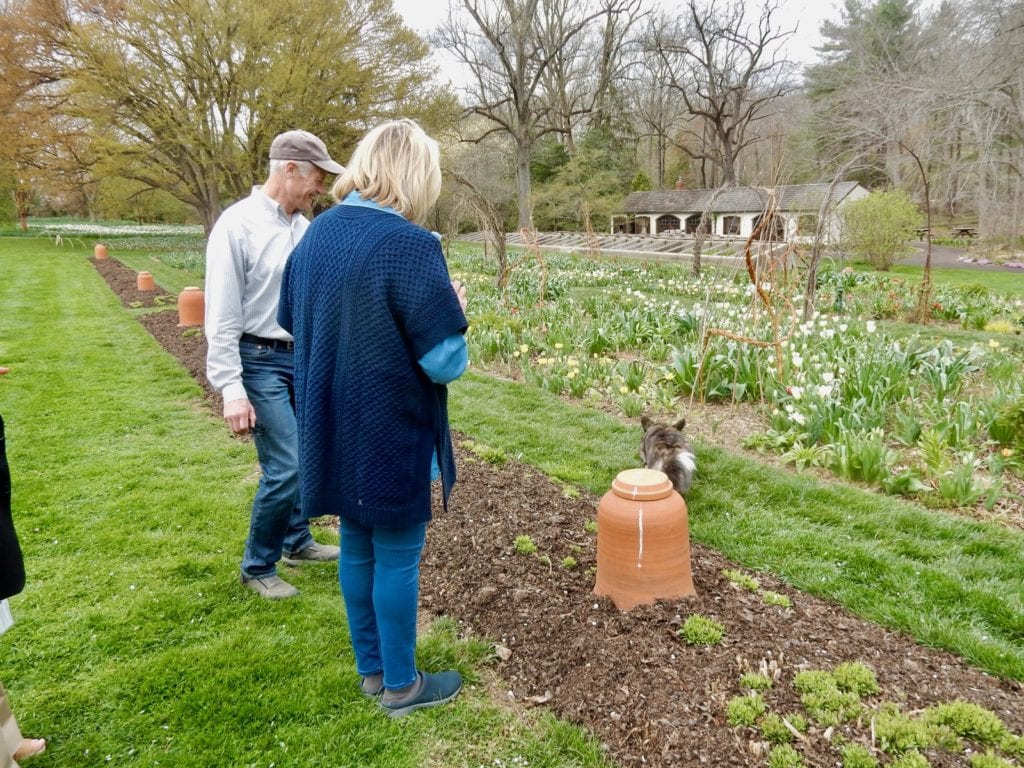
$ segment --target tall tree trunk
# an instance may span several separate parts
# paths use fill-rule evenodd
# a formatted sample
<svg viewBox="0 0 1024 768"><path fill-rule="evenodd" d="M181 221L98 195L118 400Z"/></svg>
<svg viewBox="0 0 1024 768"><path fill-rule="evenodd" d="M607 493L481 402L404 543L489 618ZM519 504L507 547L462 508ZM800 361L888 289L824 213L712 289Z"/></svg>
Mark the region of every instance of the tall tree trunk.
<svg viewBox="0 0 1024 768"><path fill-rule="evenodd" d="M209 235L221 212L219 205L209 203L208 201L205 201L195 209L198 213L206 235Z"/></svg>
<svg viewBox="0 0 1024 768"><path fill-rule="evenodd" d="M516 169L518 212L518 228L532 228L532 211L530 205L531 182L530 171L530 138L528 134L528 128L521 128L516 138Z"/></svg>

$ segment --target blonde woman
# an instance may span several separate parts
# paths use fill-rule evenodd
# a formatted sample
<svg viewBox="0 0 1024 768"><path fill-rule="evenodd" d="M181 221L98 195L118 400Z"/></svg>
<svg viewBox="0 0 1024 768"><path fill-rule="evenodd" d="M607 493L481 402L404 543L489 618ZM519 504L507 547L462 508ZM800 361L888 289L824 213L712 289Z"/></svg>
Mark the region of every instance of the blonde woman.
<svg viewBox="0 0 1024 768"><path fill-rule="evenodd" d="M412 120L399 120L380 125L365 136L331 190L339 204L317 217L287 262L282 285L278 321L295 339L295 390L298 425L301 498L309 516L337 514L341 521L340 583L363 694L380 697L380 706L393 718L452 700L461 688L461 677L454 669L434 674L416 669L415 652L420 557L431 512L431 481L440 477L445 508L456 474L447 417L447 384L460 376L467 366L465 288L450 279L438 239L420 225L440 194L439 146Z"/></svg>

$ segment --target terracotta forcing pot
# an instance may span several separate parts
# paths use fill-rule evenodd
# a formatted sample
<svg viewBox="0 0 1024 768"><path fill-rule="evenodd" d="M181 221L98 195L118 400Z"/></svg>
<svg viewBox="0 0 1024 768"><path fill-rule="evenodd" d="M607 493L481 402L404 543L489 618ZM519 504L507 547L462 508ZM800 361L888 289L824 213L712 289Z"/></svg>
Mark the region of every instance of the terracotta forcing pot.
<svg viewBox="0 0 1024 768"><path fill-rule="evenodd" d="M140 291L151 291L155 290L155 282L152 274L147 271L140 271L137 276L137 289Z"/></svg>
<svg viewBox="0 0 1024 768"><path fill-rule="evenodd" d="M205 301L203 291L197 287L191 286L185 288L178 296L179 326L202 326L204 321Z"/></svg>
<svg viewBox="0 0 1024 768"><path fill-rule="evenodd" d="M106 245L102 244L96 244L94 247L94 258L99 260L100 259L108 259L108 250Z"/></svg>
<svg viewBox="0 0 1024 768"><path fill-rule="evenodd" d="M692 579L687 511L683 498L674 490L668 477L660 471L647 469L633 469L619 472L610 489L602 498L598 510L596 594L610 597L619 609L627 610L637 605L652 603L659 599L675 599L696 595Z"/></svg>

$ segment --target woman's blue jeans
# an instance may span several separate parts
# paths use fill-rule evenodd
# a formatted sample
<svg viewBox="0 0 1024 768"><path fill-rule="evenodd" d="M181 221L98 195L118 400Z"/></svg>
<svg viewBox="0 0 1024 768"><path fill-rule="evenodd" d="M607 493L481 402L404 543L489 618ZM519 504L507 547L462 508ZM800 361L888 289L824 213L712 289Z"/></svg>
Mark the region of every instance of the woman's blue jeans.
<svg viewBox="0 0 1024 768"><path fill-rule="evenodd" d="M256 423L253 434L262 473L252 507L249 532L241 566L242 574L246 579L274 574L283 550L295 553L313 543L308 521L300 507L299 494L297 428L294 406L294 372L292 351L275 349L254 343L240 342L239 346L242 365L242 377L247 396L256 414Z"/></svg>
<svg viewBox="0 0 1024 768"><path fill-rule="evenodd" d="M341 534L339 576L358 673L363 677L383 672L385 689L398 689L413 684L417 678L415 658L420 555L425 541L426 522L402 528L370 528L342 518L339 525Z"/></svg>

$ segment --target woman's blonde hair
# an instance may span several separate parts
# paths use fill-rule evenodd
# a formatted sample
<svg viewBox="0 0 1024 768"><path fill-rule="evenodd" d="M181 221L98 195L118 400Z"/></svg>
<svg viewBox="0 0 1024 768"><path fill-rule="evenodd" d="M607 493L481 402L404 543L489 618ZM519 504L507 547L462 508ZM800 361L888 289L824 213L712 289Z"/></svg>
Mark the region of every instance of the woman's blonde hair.
<svg viewBox="0 0 1024 768"><path fill-rule="evenodd" d="M363 198L394 209L411 221L421 224L439 196L441 185L438 144L413 120L401 119L382 124L371 130L359 143L341 175L336 180L331 190L333 197L340 202L352 191L358 191Z"/></svg>

